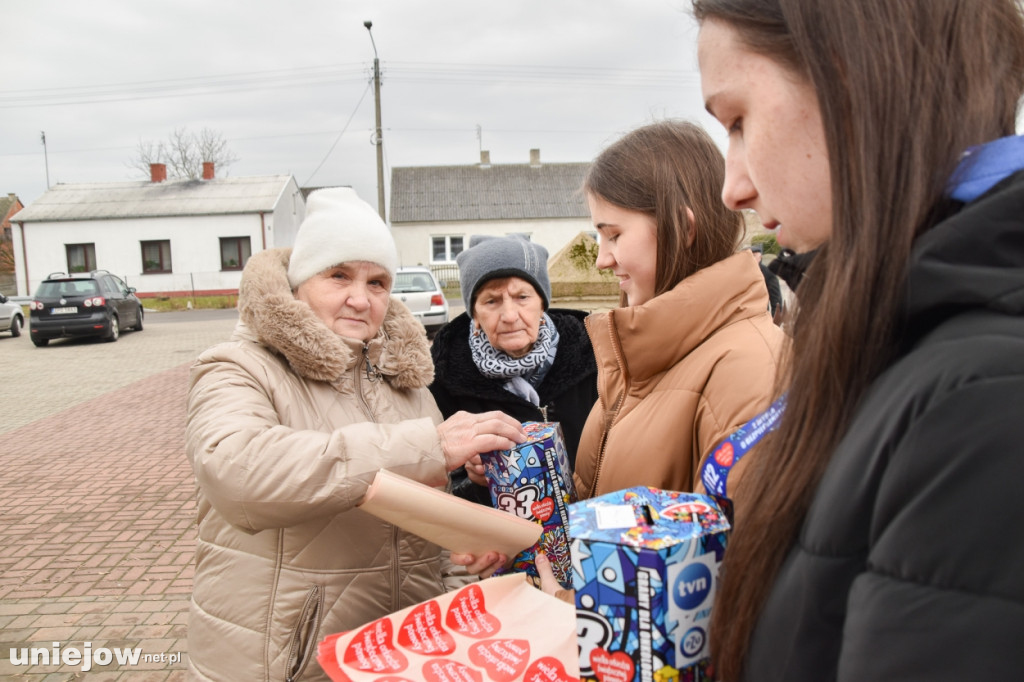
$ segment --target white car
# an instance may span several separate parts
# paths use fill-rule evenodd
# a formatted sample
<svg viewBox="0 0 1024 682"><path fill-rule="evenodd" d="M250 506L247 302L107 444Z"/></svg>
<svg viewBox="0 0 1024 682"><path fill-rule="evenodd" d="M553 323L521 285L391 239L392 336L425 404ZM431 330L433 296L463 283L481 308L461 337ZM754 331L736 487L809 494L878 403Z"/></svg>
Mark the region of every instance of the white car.
<svg viewBox="0 0 1024 682"><path fill-rule="evenodd" d="M24 324L24 314L21 305L10 301L7 296L0 294L0 333L9 331L12 337L19 337Z"/></svg>
<svg viewBox="0 0 1024 682"><path fill-rule="evenodd" d="M440 328L449 321L449 305L442 290L430 269L425 267L403 267L398 269L390 296L403 302L423 326L431 337Z"/></svg>

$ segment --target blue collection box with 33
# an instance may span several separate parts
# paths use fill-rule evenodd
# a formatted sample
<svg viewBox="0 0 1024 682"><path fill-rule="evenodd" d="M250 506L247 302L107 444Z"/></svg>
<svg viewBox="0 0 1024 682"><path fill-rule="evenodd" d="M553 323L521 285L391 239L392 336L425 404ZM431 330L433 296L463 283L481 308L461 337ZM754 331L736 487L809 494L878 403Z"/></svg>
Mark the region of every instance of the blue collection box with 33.
<svg viewBox="0 0 1024 682"><path fill-rule="evenodd" d="M482 456L493 505L497 508L542 525L544 530L537 544L514 557L510 571L522 571L536 577L534 558L537 551L544 551L550 561L554 575L564 587L569 587L571 580L571 569L568 542L568 505L577 500L570 466L560 424L556 422L524 422L523 427L527 434L527 441L508 451L495 451Z"/></svg>

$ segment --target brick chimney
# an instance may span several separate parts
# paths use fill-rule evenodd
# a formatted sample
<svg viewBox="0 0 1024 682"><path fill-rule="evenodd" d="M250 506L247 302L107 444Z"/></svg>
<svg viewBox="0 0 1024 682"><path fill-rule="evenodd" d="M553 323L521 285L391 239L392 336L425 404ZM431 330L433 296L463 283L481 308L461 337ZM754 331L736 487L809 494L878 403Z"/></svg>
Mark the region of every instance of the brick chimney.
<svg viewBox="0 0 1024 682"><path fill-rule="evenodd" d="M490 155L488 150L481 150L480 155L480 166L484 168L488 168L491 164L490 159Z"/></svg>
<svg viewBox="0 0 1024 682"><path fill-rule="evenodd" d="M207 161L202 164L203 165L202 178L204 180L210 180L214 179L215 175L215 166L214 162Z"/></svg>
<svg viewBox="0 0 1024 682"><path fill-rule="evenodd" d="M540 149L530 149L530 167L541 167L540 154Z"/></svg>
<svg viewBox="0 0 1024 682"><path fill-rule="evenodd" d="M151 177L151 182L155 183L164 182L167 178L166 165L161 163L150 163Z"/></svg>

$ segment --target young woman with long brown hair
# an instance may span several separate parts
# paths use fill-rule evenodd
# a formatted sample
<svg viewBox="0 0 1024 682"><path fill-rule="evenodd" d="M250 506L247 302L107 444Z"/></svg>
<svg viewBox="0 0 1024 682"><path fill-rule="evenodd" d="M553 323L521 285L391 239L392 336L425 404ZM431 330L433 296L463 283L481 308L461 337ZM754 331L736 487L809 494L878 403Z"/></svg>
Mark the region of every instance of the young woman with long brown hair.
<svg viewBox="0 0 1024 682"><path fill-rule="evenodd" d="M705 130L690 122L669 120L638 127L609 146L593 162L583 185L592 219L600 238L597 268L611 270L620 281L621 305L612 311L590 315L585 321L597 361L599 398L585 424L577 455L575 481L581 499L640 485L683 491L701 489L701 467L718 444L766 408L773 399L777 362L783 346L783 334L772 322L766 285L756 261L749 252L736 252L743 233L743 216L723 205L719 195L726 171L723 156ZM728 477L729 493L735 492L742 475L744 459Z"/></svg>
<svg viewBox="0 0 1024 682"><path fill-rule="evenodd" d="M766 226L777 226L779 243L796 251L818 251L800 286L792 345L783 379L788 403L780 425L751 463L738 498L739 520L725 557L710 639L716 671L721 680L908 680L1017 679L1024 668L1024 545L1015 534L1024 524L1024 418L1024 140L1013 135L1024 83L1024 21L1017 0L692 0L701 28L698 53L706 106L730 134L723 199L731 209L755 209Z"/></svg>

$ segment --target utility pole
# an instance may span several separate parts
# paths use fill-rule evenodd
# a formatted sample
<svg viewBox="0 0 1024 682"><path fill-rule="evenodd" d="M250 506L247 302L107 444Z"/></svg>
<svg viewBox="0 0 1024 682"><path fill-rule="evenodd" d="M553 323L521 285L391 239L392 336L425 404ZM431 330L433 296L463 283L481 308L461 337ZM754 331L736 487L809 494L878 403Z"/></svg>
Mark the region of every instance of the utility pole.
<svg viewBox="0 0 1024 682"><path fill-rule="evenodd" d="M382 220L386 222L385 211L385 200L384 179L382 137L379 61L375 44L372 34L372 21L364 21L364 25L369 33L374 52L374 76L376 129L374 141L376 148L377 174L378 204L379 213Z"/></svg>
<svg viewBox="0 0 1024 682"><path fill-rule="evenodd" d="M46 145L45 131L41 131L41 136L42 144L44 148L44 159L46 171L46 175L47 189L50 190L50 184L48 168L48 157Z"/></svg>

